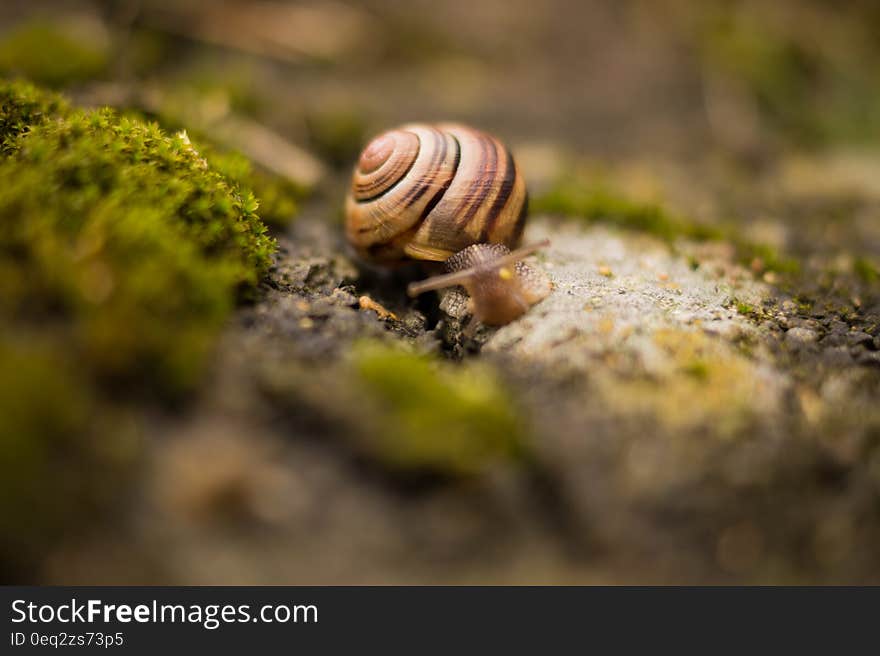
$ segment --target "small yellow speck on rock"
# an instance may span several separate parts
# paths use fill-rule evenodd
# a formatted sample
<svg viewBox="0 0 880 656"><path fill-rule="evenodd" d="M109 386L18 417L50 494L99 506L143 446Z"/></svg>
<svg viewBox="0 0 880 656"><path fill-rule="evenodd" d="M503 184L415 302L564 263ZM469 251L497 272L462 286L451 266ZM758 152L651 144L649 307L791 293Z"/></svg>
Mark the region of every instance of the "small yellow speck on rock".
<svg viewBox="0 0 880 656"><path fill-rule="evenodd" d="M613 273L609 266L601 265L603 266L598 267L598 273L601 275L609 278L613 276Z"/></svg>

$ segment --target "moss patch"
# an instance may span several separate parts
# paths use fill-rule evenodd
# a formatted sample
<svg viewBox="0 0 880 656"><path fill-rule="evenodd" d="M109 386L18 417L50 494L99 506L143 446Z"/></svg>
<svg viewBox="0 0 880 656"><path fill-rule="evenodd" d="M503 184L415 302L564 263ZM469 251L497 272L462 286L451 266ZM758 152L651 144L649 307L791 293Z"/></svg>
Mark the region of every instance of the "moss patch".
<svg viewBox="0 0 880 656"><path fill-rule="evenodd" d="M36 126L41 125L52 118L66 116L71 111L68 103L60 96L24 82L12 84L0 82L0 156L8 155L20 147L19 137Z"/></svg>
<svg viewBox="0 0 880 656"><path fill-rule="evenodd" d="M723 236L718 228L686 221L657 204L633 200L615 191L603 181L587 181L573 174L560 180L544 194L535 198L530 205L537 211L578 217L590 222L602 222L651 234L667 241L682 237L694 239L719 239Z"/></svg>
<svg viewBox="0 0 880 656"><path fill-rule="evenodd" d="M73 344L96 374L127 378L175 390L193 384L199 364L219 324L232 305L236 292L252 288L268 266L273 244L256 215L256 201L251 193L240 191L210 169L184 137L168 137L157 128L106 110L92 113L75 112L67 118L38 125L20 140L19 148L0 164L0 176L8 182L0 193L0 247L4 256L0 260L0 303L7 315L35 330L63 324Z"/></svg>
<svg viewBox="0 0 880 656"><path fill-rule="evenodd" d="M137 431L122 409L98 400L96 390L85 381L76 361L58 340L11 333L7 325L0 328L0 501L0 576L5 581L21 580L23 574L37 565L41 553L59 539L62 531L70 537L85 531L104 510L126 498L126 481L132 475L140 445Z"/></svg>
<svg viewBox="0 0 880 656"><path fill-rule="evenodd" d="M366 138L367 126L360 113L347 109L336 109L310 113L307 117L310 144L318 153L335 166L340 167L348 167L357 157L358 153Z"/></svg>
<svg viewBox="0 0 880 656"><path fill-rule="evenodd" d="M167 93L159 94L163 101L157 110L147 113L169 132L186 131L195 148L211 168L239 187L252 191L259 200L259 216L264 223L275 228L282 228L288 225L297 213L300 201L308 195L309 189L291 180L274 175L254 164L248 157L234 149L224 145L224 139L211 138L212 130L211 121L202 116L209 111L199 108L201 104L210 105L211 100L190 89L184 94ZM221 106L226 106L226 100L218 100Z"/></svg>
<svg viewBox="0 0 880 656"><path fill-rule="evenodd" d="M867 258L859 257L854 260L853 267L854 271L859 278L864 282L868 284L874 284L880 281L880 269L872 264Z"/></svg>
<svg viewBox="0 0 880 656"><path fill-rule="evenodd" d="M30 508L34 516L0 541L0 560L24 541L37 551L54 531L92 518L94 507L124 495L111 485L107 466L130 459L131 449L123 448L130 423L129 398L178 399L198 382L207 354L236 299L251 292L269 265L274 243L257 217L255 197L212 170L184 136L170 137L155 126L106 110L87 112L69 108L62 100L22 83L0 83L2 156L0 160L0 336L0 518L19 517L20 508Z"/></svg>
<svg viewBox="0 0 880 656"><path fill-rule="evenodd" d="M710 224L698 223L671 211L659 204L634 200L612 188L605 180L574 174L562 177L545 193L532 199L531 206L534 211L575 217L591 223L606 223L625 229L643 232L657 237L672 245L679 239L699 241L726 241L735 245L740 261L763 270L787 273L793 273L799 270L798 262L783 256L770 245L756 243L743 239L738 228L732 224Z"/></svg>
<svg viewBox="0 0 880 656"><path fill-rule="evenodd" d="M197 149L205 158L211 168L242 188L252 190L259 200L259 216L264 223L275 228L281 228L289 224L298 211L299 202L306 194L305 190L289 181L267 173L253 165L247 157L235 151L224 151L210 144L201 137L197 137Z"/></svg>
<svg viewBox="0 0 880 656"><path fill-rule="evenodd" d="M767 309L739 299L734 299L733 304L738 314L757 322L767 320L772 318L771 314Z"/></svg>
<svg viewBox="0 0 880 656"><path fill-rule="evenodd" d="M110 51L95 44L95 39L78 38L68 32L63 25L40 20L21 24L0 38L0 73L21 75L40 83L55 87L89 79L100 75L107 69Z"/></svg>
<svg viewBox="0 0 880 656"><path fill-rule="evenodd" d="M512 400L489 369L476 363L459 366L404 352L397 348L364 342L354 350L354 367L363 388L363 393L381 408L381 423L376 424L369 437L372 453L384 464L398 470L429 470L462 475L477 473L495 462L523 458L526 452L524 428Z"/></svg>
<svg viewBox="0 0 880 656"><path fill-rule="evenodd" d="M733 81L735 87L748 94L768 126L793 141L805 145L820 145L832 142L862 143L880 136L880 86L876 74L880 56L874 35L880 22L876 12L858 8L843 17L833 6L804 8L797 4L758 4L754 3L708 6L695 29L697 51L709 74Z"/></svg>

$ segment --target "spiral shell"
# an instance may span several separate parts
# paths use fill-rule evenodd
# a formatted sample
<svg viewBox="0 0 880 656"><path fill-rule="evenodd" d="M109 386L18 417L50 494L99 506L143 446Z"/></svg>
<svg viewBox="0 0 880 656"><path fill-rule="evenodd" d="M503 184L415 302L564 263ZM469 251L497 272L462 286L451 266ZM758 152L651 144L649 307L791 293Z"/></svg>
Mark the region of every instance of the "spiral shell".
<svg viewBox="0 0 880 656"><path fill-rule="evenodd" d="M442 261L470 245L477 243L498 243L514 249L519 243L525 223L527 200L525 184L508 150L494 137L466 126L453 124L410 124L380 135L365 148L354 172L351 189L346 200L346 236L361 256L374 261L391 261L405 259Z"/></svg>

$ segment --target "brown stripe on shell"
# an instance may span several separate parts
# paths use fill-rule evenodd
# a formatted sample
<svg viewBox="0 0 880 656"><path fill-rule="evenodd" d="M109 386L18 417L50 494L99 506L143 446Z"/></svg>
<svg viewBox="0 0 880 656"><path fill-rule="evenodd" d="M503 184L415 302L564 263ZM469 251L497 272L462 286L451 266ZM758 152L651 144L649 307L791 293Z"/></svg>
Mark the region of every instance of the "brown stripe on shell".
<svg viewBox="0 0 880 656"><path fill-rule="evenodd" d="M435 185L441 171L439 166L445 159L447 151L447 143L443 134L436 130L432 130L432 134L434 141L433 156L429 166L429 171L430 179L422 181L421 185L412 189L403 200L403 207L408 208L414 204L427 192L430 187ZM449 177L451 182L452 176Z"/></svg>
<svg viewBox="0 0 880 656"><path fill-rule="evenodd" d="M438 186L437 180L445 173L442 165L446 158L448 149L446 137L442 132L430 126L422 126L429 131L432 141L431 145L424 145L431 157L425 169L427 178L407 189L405 194L402 198L394 199L393 203L385 209L389 215L406 212L411 206L417 203L431 187ZM385 221L362 226L355 230L357 234L366 235L372 232L378 232L384 229L389 222ZM405 230L414 234L421 223L423 216L421 212L419 217L414 223L414 228ZM443 183L441 187L447 186L454 175L454 171ZM395 241L399 240L399 233L392 233L391 239Z"/></svg>
<svg viewBox="0 0 880 656"><path fill-rule="evenodd" d="M430 127L433 143L429 151L433 154L427 168L430 178L410 188L403 197L395 202L388 210L389 212L404 211L419 200L435 182L441 171L440 165L445 158L447 148L445 139L442 133ZM361 234L366 234L372 231L377 231L382 226L372 225L359 228L357 232ZM416 225L421 222L421 216ZM385 194L380 194L377 198Z"/></svg>
<svg viewBox="0 0 880 656"><path fill-rule="evenodd" d="M477 134L480 147L480 151L477 169L480 173L475 175L466 194L463 195L462 201L453 213L457 227L462 228L467 224L469 217L464 215L466 209L474 204L478 206L481 200L479 193L483 186L485 178L486 163L488 159L487 148L487 138L481 134Z"/></svg>
<svg viewBox="0 0 880 656"><path fill-rule="evenodd" d="M493 189L495 180L498 173L498 151L499 145L497 141L490 137L485 137L486 141L491 148L486 148L489 154L484 160L480 175L478 177L481 183L477 194L468 208L461 220L460 225L464 226L471 222L475 216L485 205L489 201L488 194Z"/></svg>
<svg viewBox="0 0 880 656"><path fill-rule="evenodd" d="M461 157L461 146L459 141L454 135L450 135L454 143L455 148L455 152L451 174L448 178L429 201L425 207L419 219L420 224L431 212L449 188L457 172ZM445 138L444 140L444 149L445 147ZM444 159L445 157L445 149L444 151Z"/></svg>
<svg viewBox="0 0 880 656"><path fill-rule="evenodd" d="M518 173L514 161L510 152L506 150L507 154L505 165L505 172L498 190L498 192L487 214L484 218L483 225L480 235L480 241L486 241L493 232L495 225L511 197L512 192L515 186L516 178Z"/></svg>
<svg viewBox="0 0 880 656"><path fill-rule="evenodd" d="M411 149L409 158L401 157L396 158L393 153L389 159L391 164L388 171L383 172L374 180L368 183L356 182L354 186L354 196L357 202L362 203L373 201L392 190L399 182L405 178L417 161L421 146L418 136L410 132L400 132L409 140L414 139L415 148ZM356 170L355 177L359 174ZM384 165L378 170L381 171Z"/></svg>
<svg viewBox="0 0 880 656"><path fill-rule="evenodd" d="M527 190L524 194L522 206L511 234L512 235L511 244L515 245L519 243L523 234L528 211L529 199Z"/></svg>

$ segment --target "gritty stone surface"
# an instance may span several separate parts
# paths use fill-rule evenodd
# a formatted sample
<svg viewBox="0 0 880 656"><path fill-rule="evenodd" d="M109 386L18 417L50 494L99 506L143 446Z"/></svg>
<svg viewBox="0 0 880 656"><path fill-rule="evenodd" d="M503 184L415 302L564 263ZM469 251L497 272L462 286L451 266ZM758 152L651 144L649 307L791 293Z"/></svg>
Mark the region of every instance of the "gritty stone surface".
<svg viewBox="0 0 880 656"><path fill-rule="evenodd" d="M819 335L813 330L806 327L796 326L787 331L786 336L786 341L796 344L800 343L803 344L811 343L817 341Z"/></svg>
<svg viewBox="0 0 880 656"><path fill-rule="evenodd" d="M878 361L875 314L846 315L813 308L785 296L733 261L730 250L716 245L668 245L640 234L535 219L526 234L526 243L547 237L553 244L531 260L546 268L555 285L552 294L520 319L496 330L480 327L472 337L464 337L466 297L459 290L411 301L403 290L424 271L376 271L349 258L338 234L322 224L302 222L282 245L261 301L242 311L220 347L214 373L196 408L185 417L152 426L154 449L131 524L119 527L112 541L63 545L47 566L50 580L68 582L129 582L132 561L147 582L204 583L711 582L859 580L877 571L876 493L880 488L880 464L876 448ZM351 347L362 338L407 342L412 349L458 358L478 358L496 370L525 418L531 456L527 465L502 464L474 480L403 478L364 458L351 439L365 407L346 365ZM397 318L359 307L365 294Z"/></svg>
<svg viewBox="0 0 880 656"><path fill-rule="evenodd" d="M876 502L880 479L876 440L878 377L877 324L873 308L856 315L818 308L786 296L735 262L724 244L670 246L642 234L535 219L526 234L526 243L547 237L553 244L534 258L553 278L554 292L520 319L496 330L483 327L466 337L466 299L460 291L408 300L405 286L424 270L374 270L351 259L337 231L320 222L300 221L281 247L260 301L242 310L218 351L214 371L197 404L185 417L168 418L148 427L152 453L130 522L116 528L114 539L61 545L47 566L46 578L58 582L130 582L133 562L146 583L444 583L861 581L878 572ZM527 464L502 463L475 479L401 477L366 457L351 436L363 427L364 398L348 379L350 349L363 338L407 343L414 350L452 358L479 359L502 379L522 416L531 454ZM387 316L360 305L364 294L389 311Z"/></svg>
<svg viewBox="0 0 880 656"><path fill-rule="evenodd" d="M768 294L767 285L750 279L719 276L701 267L694 270L683 257L672 255L666 246L656 241L599 228L584 232L573 226L552 226L548 223L534 222L529 232L527 242L549 237L551 244L538 258L549 272L554 286L553 292L521 319L497 330L484 346L486 352L502 351L519 358L577 367L597 354L610 350L629 353L651 370L658 358L649 338L659 329L699 330L731 339L756 332L755 324L737 313L734 301L739 300L759 305Z"/></svg>

